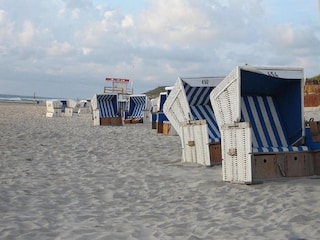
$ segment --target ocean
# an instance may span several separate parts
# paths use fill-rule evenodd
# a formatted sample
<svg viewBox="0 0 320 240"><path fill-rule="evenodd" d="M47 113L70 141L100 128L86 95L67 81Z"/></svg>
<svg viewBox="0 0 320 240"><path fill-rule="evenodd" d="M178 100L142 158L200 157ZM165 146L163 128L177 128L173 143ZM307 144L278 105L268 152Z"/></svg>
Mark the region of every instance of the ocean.
<svg viewBox="0 0 320 240"><path fill-rule="evenodd" d="M25 103L41 103L48 99L52 99L54 98L47 97L29 96L16 95L6 94L0 94L0 102L8 102Z"/></svg>

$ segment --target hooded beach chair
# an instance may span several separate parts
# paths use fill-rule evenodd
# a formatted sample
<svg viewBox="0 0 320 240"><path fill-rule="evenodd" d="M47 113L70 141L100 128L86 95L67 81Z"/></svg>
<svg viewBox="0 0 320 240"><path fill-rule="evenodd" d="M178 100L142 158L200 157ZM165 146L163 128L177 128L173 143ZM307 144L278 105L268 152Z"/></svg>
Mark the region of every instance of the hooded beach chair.
<svg viewBox="0 0 320 240"><path fill-rule="evenodd" d="M143 94L139 94L141 95L131 95L129 96L128 105L128 111L125 116L126 120L130 120L130 122L135 123L133 122L147 123L151 122L151 115L150 111L152 105L150 100L147 95Z"/></svg>
<svg viewBox="0 0 320 240"><path fill-rule="evenodd" d="M191 78L183 78L179 77L177 80L164 104L163 111L173 127L180 137L182 146L182 160L185 162L193 162L209 166L221 162L220 139L220 134L218 126L215 119L215 115L211 106L209 95L215 87L223 78L219 77Z"/></svg>
<svg viewBox="0 0 320 240"><path fill-rule="evenodd" d="M59 117L61 116L63 103L59 100L46 100L46 108L47 112L46 113L46 117Z"/></svg>
<svg viewBox="0 0 320 240"><path fill-rule="evenodd" d="M210 98L221 133L222 143L222 157L223 181L251 183L265 179L293 176L304 176L313 174L312 157L308 151L308 147L304 145L305 131L303 113L303 84L304 78L303 69L295 68L278 68L262 67L238 66L211 92Z"/></svg>
<svg viewBox="0 0 320 240"><path fill-rule="evenodd" d="M156 114L156 123L157 125L156 130L157 128L157 133L163 133L164 122L168 120L166 116L163 112L163 106L167 98L167 92L161 92L159 95L157 106L158 106L158 110Z"/></svg>
<svg viewBox="0 0 320 240"><path fill-rule="evenodd" d="M83 99L84 100L80 100L77 105L78 105L78 114L90 114L92 113L91 100Z"/></svg>
<svg viewBox="0 0 320 240"><path fill-rule="evenodd" d="M91 101L91 105L93 110L93 115L94 125L122 125L122 120L120 115L118 111L118 107L117 94L115 93L105 93L103 94L97 94L93 97Z"/></svg>

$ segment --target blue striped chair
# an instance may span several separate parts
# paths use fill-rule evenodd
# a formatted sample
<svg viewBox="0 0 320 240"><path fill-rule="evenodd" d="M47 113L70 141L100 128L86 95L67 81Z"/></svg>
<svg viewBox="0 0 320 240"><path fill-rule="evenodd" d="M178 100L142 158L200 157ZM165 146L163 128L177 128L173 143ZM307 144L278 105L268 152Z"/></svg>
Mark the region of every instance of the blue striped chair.
<svg viewBox="0 0 320 240"><path fill-rule="evenodd" d="M146 96L132 96L131 98L130 96L129 109L129 115L133 118L139 118L143 117L143 111L146 107Z"/></svg>
<svg viewBox="0 0 320 240"><path fill-rule="evenodd" d="M308 151L308 146L292 146L289 142L289 140L281 117L280 117L278 109L272 97L270 96L243 96L241 99L241 111L242 121L250 122L252 129L252 149L253 153L278 152Z"/></svg>
<svg viewBox="0 0 320 240"><path fill-rule="evenodd" d="M113 95L103 94L101 95L97 95L97 99L98 107L100 111L100 118L116 117L118 109L117 108L117 95Z"/></svg>

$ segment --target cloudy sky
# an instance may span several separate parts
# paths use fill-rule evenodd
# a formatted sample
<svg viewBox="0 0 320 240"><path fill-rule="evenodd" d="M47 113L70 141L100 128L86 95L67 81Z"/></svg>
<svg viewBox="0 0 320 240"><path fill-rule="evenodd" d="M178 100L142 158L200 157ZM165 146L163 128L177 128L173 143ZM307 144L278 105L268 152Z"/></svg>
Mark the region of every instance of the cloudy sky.
<svg viewBox="0 0 320 240"><path fill-rule="evenodd" d="M308 78L320 74L320 11L317 0L162 0L0 0L0 93L26 95L31 95L35 92L39 96L75 98L91 98L94 94L103 92L103 87L109 84L104 81L105 77L129 78L135 93L143 93L158 86L173 85L178 76L190 77L197 76L226 76L235 66L246 64L261 66L280 66L303 67Z"/></svg>

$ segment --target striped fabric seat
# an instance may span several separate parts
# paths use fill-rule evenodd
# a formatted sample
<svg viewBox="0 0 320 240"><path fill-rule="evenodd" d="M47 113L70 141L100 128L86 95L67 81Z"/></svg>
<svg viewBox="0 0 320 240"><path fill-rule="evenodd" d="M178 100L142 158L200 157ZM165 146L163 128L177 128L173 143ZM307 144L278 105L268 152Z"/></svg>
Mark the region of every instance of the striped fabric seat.
<svg viewBox="0 0 320 240"><path fill-rule="evenodd" d="M136 118L143 117L143 111L146 107L146 97L144 96L135 96L131 98L130 99L130 108L129 112L131 115L131 117Z"/></svg>
<svg viewBox="0 0 320 240"><path fill-rule="evenodd" d="M104 118L109 117L116 117L117 109L117 99L116 95L98 95L97 98L98 106L100 110L100 117Z"/></svg>
<svg viewBox="0 0 320 240"><path fill-rule="evenodd" d="M206 120L208 125L208 129L209 139L210 142L221 142L221 137L220 133L211 104L210 99L210 94L214 87L192 87L188 84L184 82L184 86L188 102L190 107L192 118L194 120Z"/></svg>
<svg viewBox="0 0 320 240"><path fill-rule="evenodd" d="M277 152L300 151L307 151L309 147L303 146L290 146L287 139L284 126L279 116L277 108L271 96L243 96L241 101L241 109L242 119L246 122L250 122L252 127L252 152Z"/></svg>

